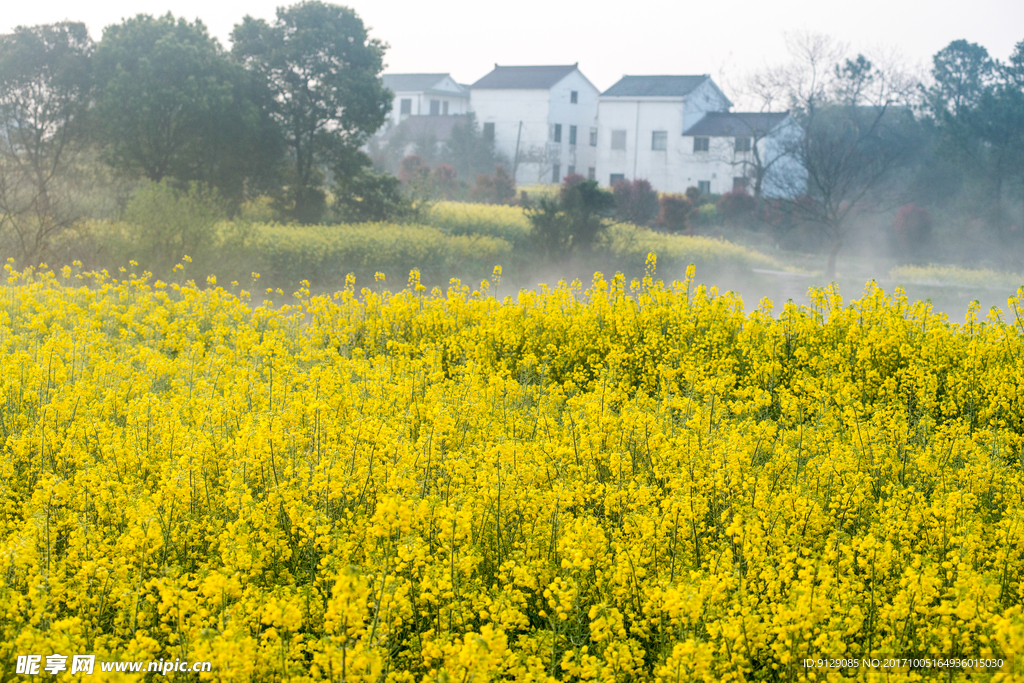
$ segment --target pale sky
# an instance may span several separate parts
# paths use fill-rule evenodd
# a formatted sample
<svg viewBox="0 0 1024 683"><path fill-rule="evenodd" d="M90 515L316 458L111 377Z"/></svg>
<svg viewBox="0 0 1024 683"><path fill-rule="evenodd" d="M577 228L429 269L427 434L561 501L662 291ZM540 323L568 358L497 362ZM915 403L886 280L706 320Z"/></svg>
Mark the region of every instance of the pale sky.
<svg viewBox="0 0 1024 683"><path fill-rule="evenodd" d="M349 0L349 4L371 29L371 34L390 45L386 55L387 73L450 72L457 81L469 84L486 74L496 62L503 65L560 64L579 62L581 71L603 92L624 74L711 74L728 95L747 72L785 59L784 32L802 30L829 34L857 49L898 49L909 64L928 69L932 55L953 40L962 38L984 45L993 57L1005 60L1024 35L1024 0L974 0L970 2L903 0L863 0L839 3L822 0L746 0L689 2L653 0L577 3L552 2L548 0L514 0L510 2L393 0ZM0 34L16 27L70 19L84 21L95 39L100 39L103 27L139 13L165 14L201 19L225 47L230 47L229 35L234 24L247 14L271 20L280 1L214 2L195 0L108 0L86 4L62 0L8 1L0 14Z"/></svg>

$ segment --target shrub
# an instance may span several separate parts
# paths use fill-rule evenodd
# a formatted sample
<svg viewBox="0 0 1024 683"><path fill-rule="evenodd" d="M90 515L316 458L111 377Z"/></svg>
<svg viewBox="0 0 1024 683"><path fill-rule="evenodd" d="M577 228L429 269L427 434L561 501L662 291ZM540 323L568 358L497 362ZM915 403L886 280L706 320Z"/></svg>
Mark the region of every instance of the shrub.
<svg viewBox="0 0 1024 683"><path fill-rule="evenodd" d="M417 185L421 184L429 177L430 169L418 154L411 154L403 158L400 163L399 180L403 183L409 185Z"/></svg>
<svg viewBox="0 0 1024 683"><path fill-rule="evenodd" d="M672 235L635 227L628 224L617 223L609 227L603 245L605 250L620 261L620 267L637 271L644 269L647 254L654 252L658 255L657 265L665 272L683 269L692 262L699 267L711 267L734 266L744 268L780 268L779 262L767 255L725 240L702 236Z"/></svg>
<svg viewBox="0 0 1024 683"><path fill-rule="evenodd" d="M457 202L437 202L421 214L426 223L452 235L472 235L476 234L499 238L518 246L525 245L531 232L531 223L523 209L519 206L497 205Z"/></svg>
<svg viewBox="0 0 1024 683"><path fill-rule="evenodd" d="M687 223L695 209L690 199L685 194L664 194L659 198L660 209L657 224L668 232L681 232L687 229Z"/></svg>
<svg viewBox="0 0 1024 683"><path fill-rule="evenodd" d="M929 212L924 208L911 203L899 208L894 219L891 243L893 249L899 256L912 257L920 254L930 244L932 229L932 222Z"/></svg>
<svg viewBox="0 0 1024 683"><path fill-rule="evenodd" d="M331 211L336 221L344 223L353 223L407 220L416 216L416 210L412 202L402 191L399 179L385 172L376 172L367 166L353 176L339 181L335 188L335 201Z"/></svg>
<svg viewBox="0 0 1024 683"><path fill-rule="evenodd" d="M456 268L467 268L477 274L488 274L495 264L509 255L512 245L501 239L479 235L449 235L433 227L405 224L374 223L370 224L301 227L273 225L254 226L248 244L256 263L255 270L273 280L295 285L305 278L326 285L343 281L346 273L355 272L362 278L372 278L374 272L407 273L416 267L426 275L446 282L449 274Z"/></svg>
<svg viewBox="0 0 1024 683"><path fill-rule="evenodd" d="M617 218L639 225L647 225L658 215L659 203L657 194L646 179L637 179L632 181L624 180L617 181L611 190L614 197Z"/></svg>
<svg viewBox="0 0 1024 683"><path fill-rule="evenodd" d="M728 222L737 223L745 222L753 216L756 205L756 200L743 189L737 189L722 195L717 204L718 214Z"/></svg>
<svg viewBox="0 0 1024 683"><path fill-rule="evenodd" d="M495 204L509 204L517 197L515 182L503 165L495 166L494 176L482 174L476 176L472 197L477 201Z"/></svg>
<svg viewBox="0 0 1024 683"><path fill-rule="evenodd" d="M186 255L195 257L209 252L216 242L215 225L227 217L225 205L218 191L204 184L193 181L184 188L175 188L165 180L158 183L151 183L139 189L127 205L124 216L124 224L119 232L124 242L120 245L131 258L145 264L155 272L162 273L174 266Z"/></svg>
<svg viewBox="0 0 1024 683"><path fill-rule="evenodd" d="M701 225L707 226L719 224L719 214L716 205L712 203L705 203L699 207L695 214L696 222Z"/></svg>
<svg viewBox="0 0 1024 683"><path fill-rule="evenodd" d="M536 206L528 210L527 214L533 225L531 238L537 250L553 256L563 256L572 251L589 251L606 226L605 218L614 207L614 199L611 194L603 190L592 180L581 180L577 173L565 178L558 201L544 197L539 200Z"/></svg>

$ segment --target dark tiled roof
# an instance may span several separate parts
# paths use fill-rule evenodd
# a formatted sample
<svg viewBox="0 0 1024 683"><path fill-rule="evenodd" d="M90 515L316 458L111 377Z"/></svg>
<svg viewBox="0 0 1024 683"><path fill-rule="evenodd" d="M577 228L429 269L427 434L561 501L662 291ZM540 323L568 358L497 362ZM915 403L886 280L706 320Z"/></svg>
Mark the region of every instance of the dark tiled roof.
<svg viewBox="0 0 1024 683"><path fill-rule="evenodd" d="M624 76L615 84L601 95L603 96L640 97L682 97L687 95L710 77L706 75L664 75L660 76Z"/></svg>
<svg viewBox="0 0 1024 683"><path fill-rule="evenodd" d="M436 85L450 75L446 73L436 73L432 74L385 74L381 76L384 86L395 92L425 91L433 89Z"/></svg>
<svg viewBox="0 0 1024 683"><path fill-rule="evenodd" d="M688 136L708 136L763 135L779 124L788 116L788 112L774 113L748 112L709 112L696 123L682 134Z"/></svg>
<svg viewBox="0 0 1024 683"><path fill-rule="evenodd" d="M441 115L435 116L423 115L407 116L400 124L389 129L384 135L384 140L389 140L394 137L400 135L411 142L426 136L432 136L438 141L444 141L450 138L452 127L457 124L465 124L467 115Z"/></svg>
<svg viewBox="0 0 1024 683"><path fill-rule="evenodd" d="M578 64L547 66L507 66L503 67L496 64L494 69L469 87L473 89L549 89L567 75L578 68Z"/></svg>

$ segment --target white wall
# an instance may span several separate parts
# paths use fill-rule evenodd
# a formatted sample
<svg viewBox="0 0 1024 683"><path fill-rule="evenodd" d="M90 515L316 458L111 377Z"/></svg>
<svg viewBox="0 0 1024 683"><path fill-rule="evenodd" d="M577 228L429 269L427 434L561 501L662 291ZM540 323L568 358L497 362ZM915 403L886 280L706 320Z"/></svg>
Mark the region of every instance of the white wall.
<svg viewBox="0 0 1024 683"><path fill-rule="evenodd" d="M420 91L395 91L395 95L392 105L392 109L388 116L388 124L397 125L402 119L400 104L402 99L412 99L411 115L430 115L430 100L435 99L441 101L439 113L444 114L443 105L446 100L449 104L448 115L464 114L469 111L469 100L468 93L461 89L451 77L446 77L428 92Z"/></svg>
<svg viewBox="0 0 1024 683"><path fill-rule="evenodd" d="M530 151L544 152L547 147L549 128L548 124L549 94L547 90L476 89L471 91L470 108L475 114L477 123L482 132L486 123L494 123L495 149L506 158L511 168L514 158L518 136L521 156ZM537 182L538 164L520 163L516 175L516 183L528 183ZM520 135L520 121L522 125Z"/></svg>
<svg viewBox="0 0 1024 683"><path fill-rule="evenodd" d="M595 148L589 146L590 129L596 125L598 91L577 71L573 71L548 90L475 89L471 91L470 108L476 115L477 122L482 131L485 123L495 123L495 148L506 157L511 168L515 161L517 135L519 139L519 163L516 169L516 182L521 184L552 183L554 166L558 164L559 180L568 173L569 166L574 166L576 172L586 176L589 167L595 167ZM577 142L575 146L569 144L571 125L577 126ZM561 142L556 143L553 139L555 124L561 124ZM577 93L577 103L571 103L571 93L574 89Z"/></svg>
<svg viewBox="0 0 1024 683"><path fill-rule="evenodd" d="M729 103L708 80L684 98L658 97L604 97L599 100L599 137L597 151L597 181L604 186L609 186L611 174L621 174L628 180L643 178L649 181L656 190L664 192L683 192L687 188L697 184L697 180L712 180L712 192L716 181L721 181L720 169L710 169L703 165L693 165L692 138L683 137L682 132L693 125L708 111L726 111ZM611 149L613 130L626 130L626 150ZM666 150L652 150L653 135L654 131L666 131ZM730 190L732 181L730 175L728 181Z"/></svg>

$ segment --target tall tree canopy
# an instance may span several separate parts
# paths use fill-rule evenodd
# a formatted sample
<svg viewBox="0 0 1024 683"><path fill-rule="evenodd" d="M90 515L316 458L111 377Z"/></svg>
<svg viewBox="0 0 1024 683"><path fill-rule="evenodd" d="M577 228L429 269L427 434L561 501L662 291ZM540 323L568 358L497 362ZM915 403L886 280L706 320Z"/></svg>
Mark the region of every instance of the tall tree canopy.
<svg viewBox="0 0 1024 683"><path fill-rule="evenodd" d="M267 83L275 98L274 112L290 147L292 166L288 199L294 218L305 224L321 220L325 206L322 168L329 168L338 176L354 175L369 161L358 149L382 125L390 108L391 94L380 82L385 45L376 39L370 39L361 19L350 8L314 1L278 9L276 22L271 23L248 16L232 31L233 54Z"/></svg>
<svg viewBox="0 0 1024 683"><path fill-rule="evenodd" d="M279 154L275 141L275 128L264 111L269 97L260 93L258 83L228 56L199 20L192 23L168 14L157 18L142 14L106 28L97 49L95 61L99 88L96 106L100 130L109 162L127 172L137 172L156 182L168 177L181 182L197 180L217 187L228 196L238 196L247 177L261 178L270 172Z"/></svg>
<svg viewBox="0 0 1024 683"><path fill-rule="evenodd" d="M1024 190L1024 42L1019 43L1007 64L991 59L985 47L962 40L955 40L934 56L932 74L935 83L928 91L928 101L941 133L942 152L947 157L964 164L985 178L990 191L989 218L1000 240L1011 236L1007 229L1013 220L1006 215L1004 189L1009 182ZM1024 193L1017 193L1018 198L1024 199Z"/></svg>
<svg viewBox="0 0 1024 683"><path fill-rule="evenodd" d="M24 259L38 256L52 237L70 225L77 217L67 182L67 172L85 141L85 125L91 82L90 59L94 46L83 23L63 23L18 28L12 33L0 37L0 238Z"/></svg>

